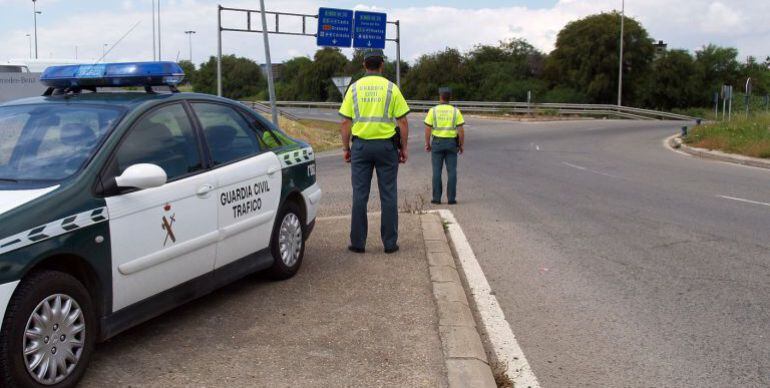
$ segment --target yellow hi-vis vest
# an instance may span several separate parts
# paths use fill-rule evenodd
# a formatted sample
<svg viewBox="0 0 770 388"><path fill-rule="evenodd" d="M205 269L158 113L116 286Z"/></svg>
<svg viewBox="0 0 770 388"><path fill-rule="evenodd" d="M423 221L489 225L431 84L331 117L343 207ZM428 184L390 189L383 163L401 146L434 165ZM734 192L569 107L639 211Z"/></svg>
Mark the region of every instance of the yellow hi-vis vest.
<svg viewBox="0 0 770 388"><path fill-rule="evenodd" d="M363 77L349 87L339 111L342 116L349 118L353 121L352 135L362 139L387 139L395 136L395 119L402 117L408 113L409 109L398 87L384 77L371 75Z"/></svg>
<svg viewBox="0 0 770 388"><path fill-rule="evenodd" d="M447 104L440 104L430 109L426 118L425 123L432 127L432 136L440 138L457 138L457 127L463 125L464 123L461 112L457 108Z"/></svg>

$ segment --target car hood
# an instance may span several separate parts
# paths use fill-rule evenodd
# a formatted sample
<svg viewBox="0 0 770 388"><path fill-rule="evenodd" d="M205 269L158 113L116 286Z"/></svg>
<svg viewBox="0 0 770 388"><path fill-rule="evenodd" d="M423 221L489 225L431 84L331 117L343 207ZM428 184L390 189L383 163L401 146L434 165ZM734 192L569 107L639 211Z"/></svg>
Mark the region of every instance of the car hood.
<svg viewBox="0 0 770 388"><path fill-rule="evenodd" d="M0 190L0 214L3 214L15 208L42 196L55 190L60 186L57 185L41 189L19 190Z"/></svg>

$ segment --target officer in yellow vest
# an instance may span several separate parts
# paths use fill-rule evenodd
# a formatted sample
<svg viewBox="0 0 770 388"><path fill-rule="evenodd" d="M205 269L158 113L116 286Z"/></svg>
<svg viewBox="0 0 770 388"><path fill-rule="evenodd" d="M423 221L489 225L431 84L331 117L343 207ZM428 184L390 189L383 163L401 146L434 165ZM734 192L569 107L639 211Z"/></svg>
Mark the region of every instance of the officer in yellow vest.
<svg viewBox="0 0 770 388"><path fill-rule="evenodd" d="M367 235L367 208L373 171L376 170L380 195L381 209L381 236L386 254L398 251L398 217L397 180L398 164L407 162L408 123L406 117L410 109L397 86L382 76L384 65L384 53L378 49L369 49L364 52L364 66L367 74L348 88L339 111L342 116L341 133L345 161L351 163L353 198L349 251L364 253Z"/></svg>
<svg viewBox="0 0 770 388"><path fill-rule="evenodd" d="M448 88L439 88L440 104L430 109L425 119L425 152L431 152L432 160L432 204L440 204L442 195L442 171L445 163L447 171L447 194L448 204L456 204L457 166L458 153L462 155L464 148L464 119L459 109L449 104L452 91Z"/></svg>

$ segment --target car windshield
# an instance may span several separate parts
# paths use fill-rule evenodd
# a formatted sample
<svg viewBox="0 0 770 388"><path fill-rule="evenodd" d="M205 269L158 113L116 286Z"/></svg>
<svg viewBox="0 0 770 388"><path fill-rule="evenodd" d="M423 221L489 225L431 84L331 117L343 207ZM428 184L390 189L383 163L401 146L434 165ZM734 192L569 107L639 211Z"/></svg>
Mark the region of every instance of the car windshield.
<svg viewBox="0 0 770 388"><path fill-rule="evenodd" d="M99 106L64 104L38 104L0 107L0 182L12 182L26 180L36 180L56 181L64 179L76 173L90 157L101 140L121 115L122 109Z"/></svg>

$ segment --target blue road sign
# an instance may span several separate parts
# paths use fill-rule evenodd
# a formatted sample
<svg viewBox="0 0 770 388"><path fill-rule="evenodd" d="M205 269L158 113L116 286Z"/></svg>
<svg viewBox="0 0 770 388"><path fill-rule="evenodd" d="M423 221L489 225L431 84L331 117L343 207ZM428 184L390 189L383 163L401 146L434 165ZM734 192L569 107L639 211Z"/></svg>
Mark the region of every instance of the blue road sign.
<svg viewBox="0 0 770 388"><path fill-rule="evenodd" d="M319 14L317 36L317 46L350 47L351 45L353 24L353 11L349 10L328 8L319 8Z"/></svg>
<svg viewBox="0 0 770 388"><path fill-rule="evenodd" d="M355 11L355 17L353 43L353 47L358 48L375 48L384 49L386 37L386 29L387 15L383 13L360 11Z"/></svg>

